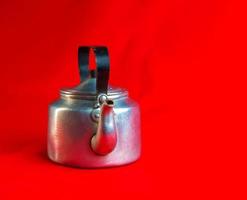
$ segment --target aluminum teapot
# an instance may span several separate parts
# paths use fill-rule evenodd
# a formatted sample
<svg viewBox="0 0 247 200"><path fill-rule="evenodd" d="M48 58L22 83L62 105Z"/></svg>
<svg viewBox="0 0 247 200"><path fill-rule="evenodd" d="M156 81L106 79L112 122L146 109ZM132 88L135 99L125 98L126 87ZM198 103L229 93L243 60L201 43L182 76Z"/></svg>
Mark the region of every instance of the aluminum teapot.
<svg viewBox="0 0 247 200"><path fill-rule="evenodd" d="M140 156L141 149L140 134L140 110L138 104L128 97L128 90L108 85L109 73L109 59L107 47L79 47L78 53L79 67L81 83L74 88L66 88L60 90L61 99L52 103L49 107L48 138L48 155L51 160L58 163L70 166L85 168L93 168L117 166L127 164L136 161ZM96 59L96 70L89 70L89 54L92 50Z"/></svg>

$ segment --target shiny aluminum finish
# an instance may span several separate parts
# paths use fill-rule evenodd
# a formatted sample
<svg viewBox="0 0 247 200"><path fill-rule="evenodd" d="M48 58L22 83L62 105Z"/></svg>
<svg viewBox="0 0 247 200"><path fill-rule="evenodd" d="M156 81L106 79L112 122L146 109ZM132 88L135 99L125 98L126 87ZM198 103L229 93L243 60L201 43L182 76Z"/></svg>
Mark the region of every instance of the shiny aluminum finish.
<svg viewBox="0 0 247 200"><path fill-rule="evenodd" d="M48 141L48 155L50 159L58 163L71 166L85 168L92 168L116 166L127 164L133 162L139 158L141 149L140 126L140 112L138 104L129 98L127 90L113 87L108 85L109 69L107 61L107 53L104 48L96 48L96 60L98 58L98 62L103 60L98 66L97 77L91 76L85 76L86 68L85 70L86 63L84 59L90 49L84 46L78 54L85 57L79 57L80 72L82 80L81 84L75 88L61 90L61 99L50 105L49 110Z"/></svg>
<svg viewBox="0 0 247 200"><path fill-rule="evenodd" d="M110 153L104 156L99 155L94 152L91 147L91 139L97 131L97 123L94 122L90 116L95 102L93 101L72 99L68 100L60 100L54 103L50 106L49 117L48 152L50 159L59 163L79 167L84 167L88 168L95 167L100 167L115 166L130 163L138 159L140 155L140 117L139 108L137 104L128 98L124 98L115 100L114 105L115 120L117 129L117 143L114 150Z"/></svg>
<svg viewBox="0 0 247 200"><path fill-rule="evenodd" d="M107 99L101 99L102 103L100 110L98 124L97 133L93 136L91 140L91 144L92 150L96 153L100 155L106 155L113 151L116 145L117 141L117 129L115 119L115 114L113 110L114 103L112 100L108 100L106 96L102 96L100 97L104 97Z"/></svg>

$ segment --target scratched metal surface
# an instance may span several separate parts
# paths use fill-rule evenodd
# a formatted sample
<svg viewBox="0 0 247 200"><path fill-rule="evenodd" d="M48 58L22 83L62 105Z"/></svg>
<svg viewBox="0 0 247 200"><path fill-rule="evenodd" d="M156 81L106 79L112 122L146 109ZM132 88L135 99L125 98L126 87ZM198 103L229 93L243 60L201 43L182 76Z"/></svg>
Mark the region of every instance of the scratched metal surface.
<svg viewBox="0 0 247 200"><path fill-rule="evenodd" d="M117 131L117 143L115 149L110 153L103 156L95 154L92 150L90 144L91 139L96 132L98 123L92 120L91 114L95 101L90 100L68 99L67 100L63 99L57 101L50 105L49 110L48 146L48 157L55 162L76 167L91 168L117 166L127 164L133 162L139 158L141 149L140 142L140 114L138 105L128 97L122 97L124 98L119 98L114 101L114 108Z"/></svg>

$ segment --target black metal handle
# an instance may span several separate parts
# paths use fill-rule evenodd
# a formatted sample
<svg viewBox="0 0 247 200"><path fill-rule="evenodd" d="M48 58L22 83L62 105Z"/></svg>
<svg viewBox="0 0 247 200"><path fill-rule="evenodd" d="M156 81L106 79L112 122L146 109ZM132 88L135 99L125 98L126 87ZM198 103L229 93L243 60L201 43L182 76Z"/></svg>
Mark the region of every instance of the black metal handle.
<svg viewBox="0 0 247 200"><path fill-rule="evenodd" d="M78 60L79 64L80 76L81 81L83 81L88 78L90 77L89 64L89 57L90 49L92 49L94 53L96 61L96 88L97 94L107 94L108 87L109 73L109 57L107 48L105 47L99 46L101 47L96 47L92 46L92 47L87 46L83 46L78 48Z"/></svg>

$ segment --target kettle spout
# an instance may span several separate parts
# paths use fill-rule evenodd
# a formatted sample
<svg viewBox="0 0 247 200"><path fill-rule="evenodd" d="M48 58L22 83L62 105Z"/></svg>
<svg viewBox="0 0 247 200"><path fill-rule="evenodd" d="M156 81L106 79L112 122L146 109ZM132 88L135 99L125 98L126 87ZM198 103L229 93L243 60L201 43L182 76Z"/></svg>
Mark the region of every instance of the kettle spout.
<svg viewBox="0 0 247 200"><path fill-rule="evenodd" d="M93 151L97 154L101 155L105 155L113 151L116 145L117 141L117 134L115 121L114 117L114 113L113 109L114 103L112 100L105 100L103 104L101 106L100 114L97 131L96 134L92 137L91 142L91 147Z"/></svg>

